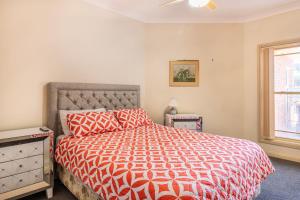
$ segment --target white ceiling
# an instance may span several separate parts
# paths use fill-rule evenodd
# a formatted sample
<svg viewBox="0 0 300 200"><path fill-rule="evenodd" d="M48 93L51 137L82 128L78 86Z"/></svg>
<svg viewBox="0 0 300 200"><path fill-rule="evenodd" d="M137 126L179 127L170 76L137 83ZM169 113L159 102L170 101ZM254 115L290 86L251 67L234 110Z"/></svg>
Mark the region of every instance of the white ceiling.
<svg viewBox="0 0 300 200"><path fill-rule="evenodd" d="M206 8L190 8L187 1L178 4L165 7L160 6L165 0L85 0L103 8L111 10L125 16L148 23L207 23L242 22L249 21L293 10L300 9L300 0L215 0L218 6L216 10L212 11Z"/></svg>

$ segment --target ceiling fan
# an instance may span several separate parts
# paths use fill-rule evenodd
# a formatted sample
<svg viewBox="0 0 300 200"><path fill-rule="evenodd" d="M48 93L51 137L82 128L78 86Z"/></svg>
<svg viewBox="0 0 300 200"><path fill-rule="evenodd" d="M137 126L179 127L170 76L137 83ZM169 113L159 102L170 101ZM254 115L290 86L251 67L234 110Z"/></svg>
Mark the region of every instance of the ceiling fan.
<svg viewBox="0 0 300 200"><path fill-rule="evenodd" d="M216 9L216 3L212 0L187 0L190 6L193 7L205 7L205 6L210 9L212 10ZM162 6L167 6L183 2L184 1L186 0L170 0L162 4Z"/></svg>

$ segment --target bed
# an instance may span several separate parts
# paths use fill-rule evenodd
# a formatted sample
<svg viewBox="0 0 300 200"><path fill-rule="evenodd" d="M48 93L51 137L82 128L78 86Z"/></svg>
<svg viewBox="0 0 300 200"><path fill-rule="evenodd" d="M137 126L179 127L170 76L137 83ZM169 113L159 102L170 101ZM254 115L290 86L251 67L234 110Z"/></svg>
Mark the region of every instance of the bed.
<svg viewBox="0 0 300 200"><path fill-rule="evenodd" d="M213 199L228 200L235 199L246 200L255 199L260 191L260 185L267 176L274 172L274 168L264 151L256 144L249 141L203 133L199 133L184 129L177 129L163 126L155 123L130 130L125 130L77 138L63 135L58 114L59 110L71 110L104 108L111 110L126 108L136 108L140 106L140 86L91 84L63 83L49 83L48 88L48 127L54 130L58 139L55 156L57 163L56 167L59 178L76 197L81 200L112 199Z"/></svg>

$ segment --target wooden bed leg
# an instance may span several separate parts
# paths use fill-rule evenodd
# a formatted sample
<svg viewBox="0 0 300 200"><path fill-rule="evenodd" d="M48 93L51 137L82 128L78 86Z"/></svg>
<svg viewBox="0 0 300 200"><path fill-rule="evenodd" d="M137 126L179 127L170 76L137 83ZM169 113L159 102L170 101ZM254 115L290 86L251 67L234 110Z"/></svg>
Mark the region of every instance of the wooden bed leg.
<svg viewBox="0 0 300 200"><path fill-rule="evenodd" d="M51 199L53 196L53 188L50 188L46 190L46 193L47 199Z"/></svg>

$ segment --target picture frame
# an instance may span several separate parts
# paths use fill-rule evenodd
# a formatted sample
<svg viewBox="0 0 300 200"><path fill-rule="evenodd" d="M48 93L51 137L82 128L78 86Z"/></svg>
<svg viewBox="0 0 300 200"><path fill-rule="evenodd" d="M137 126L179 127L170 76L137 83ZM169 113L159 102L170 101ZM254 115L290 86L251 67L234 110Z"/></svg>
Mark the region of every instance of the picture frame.
<svg viewBox="0 0 300 200"><path fill-rule="evenodd" d="M169 83L170 87L198 87L199 85L199 69L200 67L199 60L180 60L176 61L170 61L169 64Z"/></svg>

